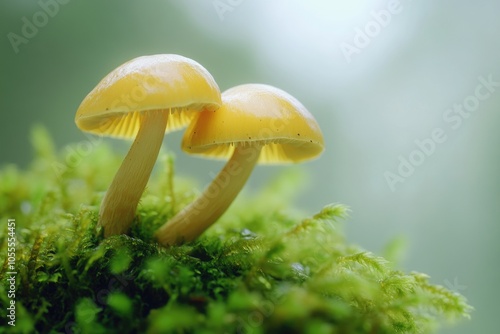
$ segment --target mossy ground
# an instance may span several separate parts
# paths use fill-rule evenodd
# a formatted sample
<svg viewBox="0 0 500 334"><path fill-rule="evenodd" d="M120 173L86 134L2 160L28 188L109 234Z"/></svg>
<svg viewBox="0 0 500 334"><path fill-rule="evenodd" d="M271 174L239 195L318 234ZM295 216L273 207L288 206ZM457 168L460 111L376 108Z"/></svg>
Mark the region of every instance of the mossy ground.
<svg viewBox="0 0 500 334"><path fill-rule="evenodd" d="M27 172L8 164L0 170L0 217L3 226L0 232L0 277L4 283L7 269L7 229L3 223L16 218L17 254L16 306L17 312L16 327L2 326L0 332L49 333L358 333L430 333L443 321L468 317L471 310L463 297L440 286L430 284L426 275L418 273L402 273L385 259L346 242L342 234L340 221L347 215L343 205L328 205L313 217L300 219L286 212L293 176L287 175L270 185L258 196L240 201L212 228L194 243L165 249L151 239L154 231L196 196L193 183L173 176L171 157L165 154L142 199L130 234L103 239L96 230L98 207L103 194L122 159L101 142L90 141L66 147L61 154L55 154L50 138L42 128L36 128L33 135L35 158ZM0 287L1 308L5 310L9 302L5 284Z"/></svg>

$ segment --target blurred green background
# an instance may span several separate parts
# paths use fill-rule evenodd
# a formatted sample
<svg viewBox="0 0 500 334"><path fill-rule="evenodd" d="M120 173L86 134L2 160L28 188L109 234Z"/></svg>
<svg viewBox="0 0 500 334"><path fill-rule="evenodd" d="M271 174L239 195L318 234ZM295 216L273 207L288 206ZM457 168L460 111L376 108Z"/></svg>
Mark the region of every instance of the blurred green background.
<svg viewBox="0 0 500 334"><path fill-rule="evenodd" d="M3 0L0 4L1 60L0 115L0 165L12 163L27 168L32 155L28 134L34 124L42 124L50 130L60 150L68 143L88 140L74 125L74 115L80 102L102 77L122 63L137 56L160 53L177 53L198 61L212 73L222 90L241 83L256 82L275 85L294 95L314 114L324 131L326 150L321 158L303 165L309 176L308 186L293 204L306 213L313 213L332 201L349 205L353 211L346 225L349 240L380 254L386 243L402 235L407 241L406 255L401 264L404 269L429 273L432 281L464 294L476 309L472 319L441 333L497 333L499 267L500 163L500 87L493 85L487 98L473 100L481 77L500 83L500 2L489 1L361 1L234 0L206 1L43 0L37 1ZM223 164L188 157L179 151L181 132L167 137L163 144L176 153L179 173L198 178L201 186L209 181L209 171L217 172ZM252 175L249 188L256 190L287 167L258 167ZM417 153L417 141L426 140L437 127L442 129L447 140L435 145L434 152L427 156ZM412 173L391 187L386 178L387 172L397 173L401 157L419 162ZM457 119L449 110L464 102L476 110ZM111 139L104 139L125 154L130 144ZM455 122L445 120L452 115ZM30 31L29 23L37 24Z"/></svg>

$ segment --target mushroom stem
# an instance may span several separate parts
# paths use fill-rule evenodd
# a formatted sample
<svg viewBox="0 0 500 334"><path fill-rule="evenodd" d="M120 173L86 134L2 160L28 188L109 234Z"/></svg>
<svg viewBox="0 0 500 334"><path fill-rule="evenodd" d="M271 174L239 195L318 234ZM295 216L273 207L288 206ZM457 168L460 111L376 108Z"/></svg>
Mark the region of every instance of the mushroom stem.
<svg viewBox="0 0 500 334"><path fill-rule="evenodd" d="M251 146L236 146L233 154L231 158L224 167L203 192L195 201L191 203L156 231L155 236L160 243L166 246L179 244L196 239L200 235L208 228L223 214L233 201L243 187L252 171L259 157L262 146L253 145Z"/></svg>
<svg viewBox="0 0 500 334"><path fill-rule="evenodd" d="M127 233L133 220L138 203L141 197L149 178L159 152L164 136L168 117L168 113L162 110L150 110L142 113L139 131L127 155L123 161L104 197L101 206L99 214L99 224L104 228L104 236L107 237L114 235Z"/></svg>

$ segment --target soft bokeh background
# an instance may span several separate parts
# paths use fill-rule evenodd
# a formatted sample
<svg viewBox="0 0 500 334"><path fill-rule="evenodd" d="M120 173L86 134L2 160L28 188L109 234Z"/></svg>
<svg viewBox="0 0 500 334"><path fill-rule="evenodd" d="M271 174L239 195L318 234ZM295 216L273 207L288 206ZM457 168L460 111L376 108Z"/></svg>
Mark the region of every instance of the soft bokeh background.
<svg viewBox="0 0 500 334"><path fill-rule="evenodd" d="M472 319L441 333L495 333L497 329L500 271L499 265L500 163L500 86L455 130L443 118L445 111L474 94L480 75L500 83L500 1L461 1L401 0L389 23L372 33L369 43L348 59L341 51L342 43L352 44L358 29L373 28L374 14L391 7L391 1L343 1L253 0L189 1L59 0L45 23L41 4L55 2L48 0L34 1L4 0L0 4L1 63L0 112L0 164L14 163L26 168L32 155L29 139L30 128L37 123L47 126L61 150L67 143L88 140L74 125L74 114L80 102L101 78L118 65L136 56L159 53L177 53L197 60L213 74L222 90L241 83L256 82L272 84L292 93L314 114L324 131L327 148L321 159L303 165L309 176L308 186L294 204L306 213L313 213L329 202L343 202L353 209L346 226L349 240L380 254L386 243L402 235L407 241L406 255L401 264L404 269L429 273L432 281L463 293L476 309ZM400 156L408 158L417 147L414 141L429 138L434 128L442 128L446 137L412 174L391 190L384 175L387 171L397 173ZM181 174L198 177L201 186L209 180L208 171L217 171L222 164L187 157L178 150L181 134L166 137L164 144L176 152ZM251 179L250 189L257 189L287 167L258 167ZM37 19L40 27L15 51L8 37L9 32L22 35L23 24ZM124 155L129 144L109 139Z"/></svg>

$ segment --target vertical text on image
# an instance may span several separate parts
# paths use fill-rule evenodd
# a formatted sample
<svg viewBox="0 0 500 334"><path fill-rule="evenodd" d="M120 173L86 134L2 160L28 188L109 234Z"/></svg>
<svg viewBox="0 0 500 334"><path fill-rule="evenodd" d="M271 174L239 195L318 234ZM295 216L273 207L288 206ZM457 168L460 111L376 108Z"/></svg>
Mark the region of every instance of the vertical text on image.
<svg viewBox="0 0 500 334"><path fill-rule="evenodd" d="M15 326L16 316L15 293L16 295L16 274L17 276L16 267L16 219L8 219L7 224L8 233L7 234L7 267L6 278L7 295L9 302L7 309L7 313L8 323L11 326Z"/></svg>

